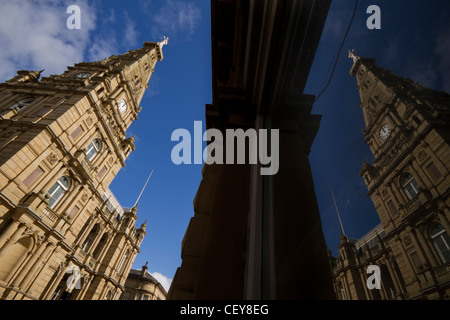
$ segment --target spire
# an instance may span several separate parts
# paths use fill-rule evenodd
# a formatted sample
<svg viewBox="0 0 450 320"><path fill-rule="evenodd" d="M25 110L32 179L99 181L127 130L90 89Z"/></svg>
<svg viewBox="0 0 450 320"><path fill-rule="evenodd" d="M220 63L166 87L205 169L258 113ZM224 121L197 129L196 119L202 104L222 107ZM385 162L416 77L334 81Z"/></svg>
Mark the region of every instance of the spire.
<svg viewBox="0 0 450 320"><path fill-rule="evenodd" d="M353 59L353 61L354 63L358 61L359 58L360 60L360 57L356 56L354 53L354 49L350 50L348 52L348 57L352 59Z"/></svg>
<svg viewBox="0 0 450 320"><path fill-rule="evenodd" d="M336 202L333 191L331 192L333 197L333 198L336 209L340 224L341 228L341 235L345 237L346 237L343 226L340 215Z"/></svg>
<svg viewBox="0 0 450 320"><path fill-rule="evenodd" d="M164 45L168 45L169 38L166 36L164 36L164 40L162 40L162 41L158 43L160 47L160 49L162 49Z"/></svg>
<svg viewBox="0 0 450 320"><path fill-rule="evenodd" d="M142 267L142 271L141 271L143 276L144 275L145 275L148 269L148 261L145 262L147 263L143 266Z"/></svg>
<svg viewBox="0 0 450 320"><path fill-rule="evenodd" d="M155 170L152 170L146 182L137 199L134 205L134 207L137 207L139 200L145 189L154 171Z"/></svg>
<svg viewBox="0 0 450 320"><path fill-rule="evenodd" d="M139 230L145 231L147 226L147 218L141 226L140 226Z"/></svg>

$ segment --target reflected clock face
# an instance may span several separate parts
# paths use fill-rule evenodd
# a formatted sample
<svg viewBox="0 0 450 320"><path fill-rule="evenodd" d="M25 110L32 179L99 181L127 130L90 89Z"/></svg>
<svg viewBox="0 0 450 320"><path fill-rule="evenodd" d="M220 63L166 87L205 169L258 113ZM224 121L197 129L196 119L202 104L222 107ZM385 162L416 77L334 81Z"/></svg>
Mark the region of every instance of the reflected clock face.
<svg viewBox="0 0 450 320"><path fill-rule="evenodd" d="M119 111L122 113L125 113L127 109L127 104L125 100L120 100L118 104Z"/></svg>
<svg viewBox="0 0 450 320"><path fill-rule="evenodd" d="M390 126L387 124L386 124L381 127L380 132L379 134L381 139L383 140L387 139L390 135L391 131Z"/></svg>
<svg viewBox="0 0 450 320"><path fill-rule="evenodd" d="M90 73L84 72L83 73L79 73L75 75L75 77L80 78L88 78L90 75Z"/></svg>

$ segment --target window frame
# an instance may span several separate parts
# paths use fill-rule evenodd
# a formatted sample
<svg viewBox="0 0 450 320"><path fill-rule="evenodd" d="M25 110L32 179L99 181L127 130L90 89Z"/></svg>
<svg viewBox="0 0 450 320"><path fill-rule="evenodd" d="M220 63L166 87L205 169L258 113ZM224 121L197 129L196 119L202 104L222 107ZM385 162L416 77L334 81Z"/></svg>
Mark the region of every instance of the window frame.
<svg viewBox="0 0 450 320"><path fill-rule="evenodd" d="M69 190L71 186L71 181L69 177L67 176L63 176L57 180L52 186L47 193L50 196L49 201L49 205L48 205L50 209L54 209L56 206L64 196ZM62 191L55 199L54 196L58 190L62 190ZM67 178L67 186L62 183L61 180L65 178L66 180ZM50 204L50 199L54 199L54 202ZM55 186L55 188L50 194L50 192Z"/></svg>
<svg viewBox="0 0 450 320"><path fill-rule="evenodd" d="M412 174L408 173L403 173L400 179L400 184L404 192L409 200L413 200L414 199L418 196L420 187L419 186L416 180ZM415 193L413 196L410 192L409 187L413 187L412 188Z"/></svg>

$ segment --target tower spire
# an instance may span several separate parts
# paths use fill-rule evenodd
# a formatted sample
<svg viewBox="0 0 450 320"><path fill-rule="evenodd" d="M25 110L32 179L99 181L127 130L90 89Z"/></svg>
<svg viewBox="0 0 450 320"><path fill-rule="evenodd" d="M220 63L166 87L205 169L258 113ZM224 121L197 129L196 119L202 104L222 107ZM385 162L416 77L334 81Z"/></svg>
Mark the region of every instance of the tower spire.
<svg viewBox="0 0 450 320"><path fill-rule="evenodd" d="M150 174L145 184L138 197L133 207L136 207L142 194L144 191L154 171L154 169L153 169Z"/></svg>
<svg viewBox="0 0 450 320"><path fill-rule="evenodd" d="M336 202L333 191L332 190L332 195L336 209L337 213L341 228L342 235L346 236L345 233L341 219L340 215Z"/></svg>
<svg viewBox="0 0 450 320"><path fill-rule="evenodd" d="M353 61L354 63L358 61L357 60L360 58L354 54L354 49L350 50L348 52L348 57L352 59L353 59Z"/></svg>

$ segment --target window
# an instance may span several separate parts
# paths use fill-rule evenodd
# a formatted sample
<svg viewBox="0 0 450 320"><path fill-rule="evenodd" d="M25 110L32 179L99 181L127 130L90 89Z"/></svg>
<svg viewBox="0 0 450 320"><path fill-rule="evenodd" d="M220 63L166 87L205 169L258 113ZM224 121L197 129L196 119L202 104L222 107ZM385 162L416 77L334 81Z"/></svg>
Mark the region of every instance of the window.
<svg viewBox="0 0 450 320"><path fill-rule="evenodd" d="M370 102L373 108L376 108L377 106L377 102L373 99L371 99Z"/></svg>
<svg viewBox="0 0 450 320"><path fill-rule="evenodd" d="M389 201L387 204L389 208L392 213L392 214L396 215L397 213L398 212L396 207L394 203L392 202L394 201Z"/></svg>
<svg viewBox="0 0 450 320"><path fill-rule="evenodd" d="M19 110L22 109L27 106L31 104L35 99L33 98L28 98L20 101L11 107L10 109L14 109L18 108Z"/></svg>
<svg viewBox="0 0 450 320"><path fill-rule="evenodd" d="M450 261L450 238L448 234L441 224L435 224L431 227L430 231L430 235L432 239L432 241L439 255L443 262L444 263L449 263Z"/></svg>
<svg viewBox="0 0 450 320"><path fill-rule="evenodd" d="M409 200L411 200L417 196L418 194L418 185L414 178L411 174L407 173L402 176L401 180L401 184L403 189Z"/></svg>
<svg viewBox="0 0 450 320"><path fill-rule="evenodd" d="M119 273L129 253L129 250L127 250L123 257L122 258L122 259L118 268L118 271L117 272Z"/></svg>
<svg viewBox="0 0 450 320"><path fill-rule="evenodd" d="M95 158L96 155L100 152L101 148L101 143L99 139L94 139L88 146L86 151L86 155L89 161L90 161Z"/></svg>
<svg viewBox="0 0 450 320"><path fill-rule="evenodd" d="M342 300L346 300L345 293L342 282L341 282L339 286L339 290L341 295Z"/></svg>
<svg viewBox="0 0 450 320"><path fill-rule="evenodd" d="M54 208L54 207L69 189L70 185L70 179L66 176L64 176L58 180L50 189L47 194L50 195L49 202L49 206L50 208Z"/></svg>
<svg viewBox="0 0 450 320"><path fill-rule="evenodd" d="M87 238L84 242L81 249L83 250L81 251L87 252L88 248L92 241L92 239L91 238Z"/></svg>
<svg viewBox="0 0 450 320"><path fill-rule="evenodd" d="M427 168L428 170L432 175L435 180L439 180L442 176L442 175L435 165L432 162Z"/></svg>

